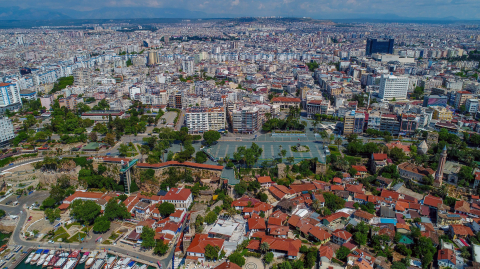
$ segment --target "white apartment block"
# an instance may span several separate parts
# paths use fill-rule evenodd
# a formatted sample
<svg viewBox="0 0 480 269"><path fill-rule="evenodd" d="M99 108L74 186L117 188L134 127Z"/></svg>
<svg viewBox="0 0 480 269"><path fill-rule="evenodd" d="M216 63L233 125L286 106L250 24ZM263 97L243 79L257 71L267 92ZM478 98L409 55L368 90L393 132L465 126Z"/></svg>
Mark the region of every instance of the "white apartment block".
<svg viewBox="0 0 480 269"><path fill-rule="evenodd" d="M466 102L466 112L471 114L475 114L478 110L479 106L479 100L477 99L467 99Z"/></svg>
<svg viewBox="0 0 480 269"><path fill-rule="evenodd" d="M225 129L226 119L226 113L223 107L208 108L202 107L191 107L185 110L185 123L188 128L190 133L200 133L212 130L219 131L217 130Z"/></svg>
<svg viewBox="0 0 480 269"><path fill-rule="evenodd" d="M134 100L135 99L135 95L141 93L141 89L137 87L131 87L129 90L129 95L131 100Z"/></svg>
<svg viewBox="0 0 480 269"><path fill-rule="evenodd" d="M6 117L0 117L0 144L2 144L14 138L15 137L13 124L12 124L11 120Z"/></svg>
<svg viewBox="0 0 480 269"><path fill-rule="evenodd" d="M397 100L402 99L406 99L409 83L409 78L405 77L390 75L382 74L380 81L379 93L380 97L384 100L391 100L394 98Z"/></svg>

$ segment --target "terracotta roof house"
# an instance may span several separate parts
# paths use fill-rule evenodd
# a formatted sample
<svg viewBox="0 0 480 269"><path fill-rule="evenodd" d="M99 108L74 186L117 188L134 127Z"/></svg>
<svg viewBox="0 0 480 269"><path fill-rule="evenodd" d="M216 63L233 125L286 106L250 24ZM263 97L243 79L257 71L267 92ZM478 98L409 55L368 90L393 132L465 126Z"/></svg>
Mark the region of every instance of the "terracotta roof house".
<svg viewBox="0 0 480 269"><path fill-rule="evenodd" d="M461 224L451 224L449 227L449 232L453 239L460 238L465 238L469 236L473 236L474 234L471 228Z"/></svg>
<svg viewBox="0 0 480 269"><path fill-rule="evenodd" d="M428 206L431 208L433 208L438 209L442 204L443 206L443 202L442 198L433 196L433 195L428 194L430 195L425 196L423 202L423 204Z"/></svg>
<svg viewBox="0 0 480 269"><path fill-rule="evenodd" d="M216 267L214 268L217 269L241 269L241 267L234 263L228 262L230 261L226 261Z"/></svg>
<svg viewBox="0 0 480 269"><path fill-rule="evenodd" d="M362 184L354 185L347 184L346 189L350 194L350 195L359 194L364 194L363 186Z"/></svg>
<svg viewBox="0 0 480 269"><path fill-rule="evenodd" d="M376 180L379 184L380 182L380 186L385 188L389 188L391 185L393 181L392 179L387 178L380 176L378 176Z"/></svg>
<svg viewBox="0 0 480 269"><path fill-rule="evenodd" d="M439 249L437 255L438 266L441 268L456 268L456 255L454 251L455 250L447 249Z"/></svg>
<svg viewBox="0 0 480 269"><path fill-rule="evenodd" d="M455 213L467 214L467 216L470 212L470 204L467 202L462 200L460 201L456 201L454 208L455 209Z"/></svg>
<svg viewBox="0 0 480 269"><path fill-rule="evenodd" d="M249 231L254 232L261 231L265 231L266 229L265 219L263 218L253 218L253 217L248 219L248 227Z"/></svg>
<svg viewBox="0 0 480 269"><path fill-rule="evenodd" d="M288 233L289 229L287 226L275 225L269 224L267 230L269 234L270 235L275 237L286 238L287 238Z"/></svg>
<svg viewBox="0 0 480 269"><path fill-rule="evenodd" d="M294 192L298 194L299 193L311 191L313 191L317 189L315 185L316 184L310 183L305 183L301 184L291 184L290 187Z"/></svg>
<svg viewBox="0 0 480 269"><path fill-rule="evenodd" d="M256 204L262 202L258 199L252 198L250 197L244 196L232 202L232 206L235 207L236 210L243 210L243 208L249 206L253 206Z"/></svg>
<svg viewBox="0 0 480 269"><path fill-rule="evenodd" d="M405 163L400 164L397 166L399 173L401 177L407 179L412 179L421 182L423 182L423 177L430 175L434 177L435 172L433 169L429 168L425 168L421 166L418 166L414 164L409 162L405 162Z"/></svg>
<svg viewBox="0 0 480 269"><path fill-rule="evenodd" d="M400 197L400 193L396 192L397 191L392 191L384 189L383 188L380 196L386 199L391 201L395 201L399 199Z"/></svg>
<svg viewBox="0 0 480 269"><path fill-rule="evenodd" d="M339 213L335 213L326 217L322 220L322 224L328 226L328 225L332 225L343 222L347 223L347 219L351 216L349 214L342 212L337 212Z"/></svg>
<svg viewBox="0 0 480 269"><path fill-rule="evenodd" d="M193 197L192 193L190 189L182 188L171 188L167 193L167 194L159 199L163 202L168 202L172 204L174 204L176 209L182 209L187 210L193 202Z"/></svg>
<svg viewBox="0 0 480 269"><path fill-rule="evenodd" d="M387 154L383 153L373 153L370 162L371 165L370 168L373 174L374 173L375 173L384 167L388 165L388 158Z"/></svg>
<svg viewBox="0 0 480 269"><path fill-rule="evenodd" d="M389 150L393 149L394 148L398 148L402 150L408 156L410 156L410 146L406 145L404 145L399 141L394 141L396 142L387 143L386 145Z"/></svg>
<svg viewBox="0 0 480 269"><path fill-rule="evenodd" d="M274 185L270 187L269 186L269 191L277 200L281 200L285 198L285 199L289 199L295 196L295 191L286 187L282 185Z"/></svg>
<svg viewBox="0 0 480 269"><path fill-rule="evenodd" d="M260 176L262 177L258 177L257 180L260 183L261 187L265 188L269 188L275 183L271 180L270 176Z"/></svg>
<svg viewBox="0 0 480 269"><path fill-rule="evenodd" d="M396 231L399 233L405 234L409 234L411 232L410 228L407 224L397 223L396 226Z"/></svg>
<svg viewBox="0 0 480 269"><path fill-rule="evenodd" d="M345 243L350 241L352 237L352 234L345 230L338 229L332 233L332 242L341 245Z"/></svg>
<svg viewBox="0 0 480 269"><path fill-rule="evenodd" d="M369 213L361 210L358 210L354 212L354 217L360 221L362 221L368 224L370 223L375 216L375 215Z"/></svg>
<svg viewBox="0 0 480 269"><path fill-rule="evenodd" d="M363 178L367 176L368 175L368 171L366 167L365 166L353 165L352 164L352 168L356 170L357 172L357 174L352 176L355 178Z"/></svg>
<svg viewBox="0 0 480 269"><path fill-rule="evenodd" d="M314 237L316 241L321 242L321 244L325 244L327 242L331 240L332 235L326 231L316 226L311 229L310 228L309 234L313 237Z"/></svg>
<svg viewBox="0 0 480 269"><path fill-rule="evenodd" d="M276 238L270 236L266 236L262 238L261 243L267 242L270 246L270 250L274 255L276 257L285 257L289 259L295 259L299 257L299 253L301 245L301 241L297 239Z"/></svg>
<svg viewBox="0 0 480 269"><path fill-rule="evenodd" d="M187 250L187 259L202 261L205 261L205 247L208 245L214 246L218 246L221 252L222 248L223 250L225 240L223 239L213 238L209 238L207 234L196 234L190 245Z"/></svg>
<svg viewBox="0 0 480 269"><path fill-rule="evenodd" d="M323 245L319 247L319 253L320 261L323 262L331 262L329 261L333 258L334 254L333 250L329 246Z"/></svg>

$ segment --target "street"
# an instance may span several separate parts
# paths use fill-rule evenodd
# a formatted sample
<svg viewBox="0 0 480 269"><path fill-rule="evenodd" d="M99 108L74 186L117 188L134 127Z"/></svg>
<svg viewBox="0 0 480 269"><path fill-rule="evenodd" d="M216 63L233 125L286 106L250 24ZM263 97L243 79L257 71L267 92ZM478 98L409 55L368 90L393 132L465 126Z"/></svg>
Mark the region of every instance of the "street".
<svg viewBox="0 0 480 269"><path fill-rule="evenodd" d="M28 196L23 196L18 199L19 204L16 206L8 206L4 204L7 201L12 199L12 197L8 198L0 204L0 209L5 210L7 214L14 215L18 215L19 219L9 242L10 245L21 245L25 247L54 249L55 248L67 248L87 250L97 250L101 248L105 248L111 251L146 261L151 262L152 266L156 266L157 260L161 263L163 268L167 268L168 264L171 260L174 253L174 247L172 247L172 251L164 258L160 260L158 258L136 252L134 253L121 247L120 245L113 246L113 245L106 246L96 244L95 240L96 236L92 236L90 240L84 243L54 243L40 242L26 241L22 239L21 231L27 219L27 213L25 208L36 202L40 203L49 196L49 193L45 191L38 191ZM16 200L16 196L13 196L13 200ZM184 227L182 227L183 232Z"/></svg>

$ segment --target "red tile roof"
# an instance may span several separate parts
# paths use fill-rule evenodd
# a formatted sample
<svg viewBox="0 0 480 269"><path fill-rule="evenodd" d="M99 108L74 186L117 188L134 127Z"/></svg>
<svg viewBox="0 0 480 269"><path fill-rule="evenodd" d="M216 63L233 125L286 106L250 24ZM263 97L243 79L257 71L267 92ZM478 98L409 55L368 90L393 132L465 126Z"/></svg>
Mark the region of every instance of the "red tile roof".
<svg viewBox="0 0 480 269"><path fill-rule="evenodd" d="M214 268L217 269L241 269L241 267L234 263L232 262L226 261L216 267Z"/></svg>
<svg viewBox="0 0 480 269"><path fill-rule="evenodd" d="M205 247L208 245L214 246L218 246L222 250L225 239L209 238L207 234L196 234L195 237L191 243L187 250L187 252L200 253L205 253Z"/></svg>
<svg viewBox="0 0 480 269"><path fill-rule="evenodd" d="M318 227L312 227L314 228L310 229L309 233L320 241L324 241L330 238L331 238L331 234L324 230Z"/></svg>
<svg viewBox="0 0 480 269"><path fill-rule="evenodd" d="M190 189L182 188L173 188L169 190L165 196L160 199L163 200L175 200L184 201L188 199L191 194L191 190Z"/></svg>
<svg viewBox="0 0 480 269"><path fill-rule="evenodd" d="M472 228L459 224L453 224L451 225L450 225L453 230L453 231L455 235L466 236L473 236L474 234L471 229Z"/></svg>
<svg viewBox="0 0 480 269"><path fill-rule="evenodd" d="M357 169L357 172L367 172L367 168L364 166L362 166L352 165L352 169L353 167L356 171Z"/></svg>
<svg viewBox="0 0 480 269"><path fill-rule="evenodd" d="M301 246L301 241L297 239L293 239L275 238L270 236L266 236L262 238L262 243L266 242L270 245L270 250L274 250L278 251L287 252L287 255L292 256L298 256L299 251Z"/></svg>
<svg viewBox="0 0 480 269"><path fill-rule="evenodd" d="M443 204L443 202L442 198L433 196L429 194L425 198L424 196L424 200L423 204L426 205L433 207L438 208L439 204Z"/></svg>
<svg viewBox="0 0 480 269"><path fill-rule="evenodd" d="M440 249L439 251L438 249L438 254L437 258L439 261L444 260L448 260L454 264L455 266L456 264L456 256L454 251L449 249Z"/></svg>
<svg viewBox="0 0 480 269"><path fill-rule="evenodd" d="M311 191L316 190L316 186L312 183L305 183L301 184L292 184L290 185L290 189L291 189L296 193L300 193L304 191Z"/></svg>
<svg viewBox="0 0 480 269"><path fill-rule="evenodd" d="M335 231L332 234L332 235L345 240L349 240L352 236L352 234L345 230L341 230L339 229Z"/></svg>
<svg viewBox="0 0 480 269"><path fill-rule="evenodd" d="M276 97L272 99L272 102L291 102L300 103L301 101L301 99L299 98L280 97Z"/></svg>
<svg viewBox="0 0 480 269"><path fill-rule="evenodd" d="M383 189L380 196L386 198L390 198L394 200L398 200L400 196L400 193L399 193L395 191L391 191L389 190Z"/></svg>
<svg viewBox="0 0 480 269"><path fill-rule="evenodd" d="M262 177L258 177L257 180L260 184L265 183L271 183L272 181L270 177L271 176L264 176Z"/></svg>
<svg viewBox="0 0 480 269"><path fill-rule="evenodd" d="M94 192L90 192L76 191L75 193L65 198L64 203L71 203L74 199L79 198L91 199L91 200L103 198L102 197L106 194L102 193Z"/></svg>
<svg viewBox="0 0 480 269"><path fill-rule="evenodd" d="M373 159L378 161L382 160L386 160L388 158L387 154L383 153L373 153Z"/></svg>
<svg viewBox="0 0 480 269"><path fill-rule="evenodd" d="M334 254L333 250L329 247L325 245L322 245L319 249L319 256L321 257L325 257L330 260L332 259Z"/></svg>
<svg viewBox="0 0 480 269"><path fill-rule="evenodd" d="M265 219L263 218L252 218L248 219L248 224L249 230L265 230L266 228Z"/></svg>

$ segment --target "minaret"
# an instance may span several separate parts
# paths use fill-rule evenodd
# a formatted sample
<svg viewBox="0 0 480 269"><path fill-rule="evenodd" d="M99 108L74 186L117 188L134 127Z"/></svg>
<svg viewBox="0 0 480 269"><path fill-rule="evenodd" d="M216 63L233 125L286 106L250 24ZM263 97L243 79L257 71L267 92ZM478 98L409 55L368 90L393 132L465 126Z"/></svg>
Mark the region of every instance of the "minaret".
<svg viewBox="0 0 480 269"><path fill-rule="evenodd" d="M445 146L442 153L441 153L438 167L435 176L434 186L439 187L442 185L443 177L443 172L447 156L447 150L446 146Z"/></svg>

